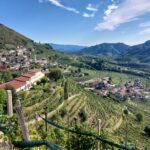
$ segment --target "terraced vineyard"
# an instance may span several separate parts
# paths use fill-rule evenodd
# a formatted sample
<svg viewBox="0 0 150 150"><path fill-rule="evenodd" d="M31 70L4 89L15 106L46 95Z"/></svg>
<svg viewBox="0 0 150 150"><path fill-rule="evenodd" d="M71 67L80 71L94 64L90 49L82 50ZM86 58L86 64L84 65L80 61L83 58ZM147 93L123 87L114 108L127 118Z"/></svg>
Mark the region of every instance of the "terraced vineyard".
<svg viewBox="0 0 150 150"><path fill-rule="evenodd" d="M44 116L45 110L45 106L47 106L46 112L48 113L48 117L56 121L65 126L73 126L75 122L79 124L84 124L88 126L88 128L95 132L97 129L97 125L98 119L101 119L101 125L103 132L109 134L111 140L115 141L119 144L124 139L126 122L124 116L124 110L127 106L131 114L128 118L129 130L130 131L129 136L129 142L130 140L133 146L134 142L134 137L140 137L136 138L144 145L148 143L148 139L142 134L144 127L150 121L149 118L150 114L149 113L149 101L145 103L146 102L140 102L130 101L125 104L123 104L116 102L110 98L104 98L96 95L90 92L85 91L82 87L80 87L77 83L70 79L68 79L68 88L69 98L66 100L64 100L64 81L59 81L50 91L44 90L39 86L37 86L29 92L26 93L26 99L22 101L23 109L26 121L32 124L29 128L31 135L34 134L32 130L35 129L34 123L38 123L35 118L37 113ZM144 119L145 121L141 124L139 126L135 120L135 116L139 111L143 113L145 117ZM84 110L87 117L83 123L79 115L81 110ZM49 127L49 131L53 133L56 129L52 127ZM36 119L39 121L38 125L45 123L41 120ZM61 115L62 111L65 111L64 116ZM50 86L45 85L45 90ZM138 128L138 132L135 132L136 128ZM146 103L147 107L144 107ZM31 127L33 127L31 131ZM138 145L142 146L142 144Z"/></svg>

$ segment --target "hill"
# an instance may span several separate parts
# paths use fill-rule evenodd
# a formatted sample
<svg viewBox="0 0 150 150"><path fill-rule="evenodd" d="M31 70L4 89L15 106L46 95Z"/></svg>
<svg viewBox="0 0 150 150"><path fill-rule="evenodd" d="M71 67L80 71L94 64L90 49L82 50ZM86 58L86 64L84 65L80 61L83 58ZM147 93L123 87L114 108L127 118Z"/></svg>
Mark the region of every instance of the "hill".
<svg viewBox="0 0 150 150"><path fill-rule="evenodd" d="M126 53L125 57L130 58L132 61L133 59L133 58L138 60L136 61L145 62L143 63L150 62L150 40L148 41L145 42L145 43L133 46L129 48L128 49Z"/></svg>
<svg viewBox="0 0 150 150"><path fill-rule="evenodd" d="M129 48L129 46L123 43L103 43L98 45L97 45L86 48L81 50L79 53L89 55L100 55L113 56L122 54L125 50Z"/></svg>
<svg viewBox="0 0 150 150"><path fill-rule="evenodd" d="M50 44L53 48L54 49L58 51L65 52L69 53L68 52L70 53L73 52L77 52L84 48L86 48L86 46L72 45L68 45L56 44L50 43Z"/></svg>
<svg viewBox="0 0 150 150"><path fill-rule="evenodd" d="M34 42L30 39L11 29L2 24L0 24L0 50L5 49L9 50L10 49L14 49L18 46L20 46L27 47L32 45L33 43Z"/></svg>

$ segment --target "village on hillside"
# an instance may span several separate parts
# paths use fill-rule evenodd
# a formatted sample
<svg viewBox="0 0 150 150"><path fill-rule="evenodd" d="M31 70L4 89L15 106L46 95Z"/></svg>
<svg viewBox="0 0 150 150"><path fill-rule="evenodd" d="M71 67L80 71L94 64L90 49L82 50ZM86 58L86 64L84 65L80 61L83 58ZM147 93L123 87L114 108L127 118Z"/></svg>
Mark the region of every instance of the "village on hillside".
<svg viewBox="0 0 150 150"><path fill-rule="evenodd" d="M36 64L35 63L40 65L41 66L47 65L48 63L48 61L44 58L39 58L37 59L36 55L32 56L31 54L34 50L35 49L21 47L17 46L19 47L15 50L11 50L6 53L0 53L0 70L2 71L9 67L9 69L13 69L16 70L23 68L27 68L31 66L32 64Z"/></svg>
<svg viewBox="0 0 150 150"><path fill-rule="evenodd" d="M111 98L113 98L118 101L123 101L131 99L140 100L144 100L149 98L150 96L150 87L146 87L140 80L141 79L136 79L133 81L128 82L124 84L123 83L119 85L113 84L112 79L109 77L105 77L103 78L99 78L95 80L89 80L84 82L80 82L78 83L84 87L84 89L85 89L94 93L97 95L99 95L105 97L110 96L114 96Z"/></svg>

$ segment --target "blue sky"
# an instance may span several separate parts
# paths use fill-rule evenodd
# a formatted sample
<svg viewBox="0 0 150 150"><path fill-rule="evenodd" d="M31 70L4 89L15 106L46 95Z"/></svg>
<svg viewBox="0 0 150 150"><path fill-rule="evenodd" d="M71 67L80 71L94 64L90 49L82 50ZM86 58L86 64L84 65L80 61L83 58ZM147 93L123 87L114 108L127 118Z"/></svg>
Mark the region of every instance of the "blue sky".
<svg viewBox="0 0 150 150"><path fill-rule="evenodd" d="M36 41L53 43L66 44L91 45L93 45L105 42L123 42L131 45L143 42L150 39L150 0L0 0L0 23L1 23L15 30Z"/></svg>

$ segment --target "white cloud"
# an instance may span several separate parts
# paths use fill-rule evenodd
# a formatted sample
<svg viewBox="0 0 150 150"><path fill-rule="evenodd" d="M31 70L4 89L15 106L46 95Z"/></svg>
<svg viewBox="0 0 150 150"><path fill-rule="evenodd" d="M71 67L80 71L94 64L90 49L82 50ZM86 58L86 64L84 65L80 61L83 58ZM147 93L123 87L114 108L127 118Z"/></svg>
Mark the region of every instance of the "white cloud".
<svg viewBox="0 0 150 150"><path fill-rule="evenodd" d="M150 34L150 27L148 28L146 28L139 32L139 36L140 35Z"/></svg>
<svg viewBox="0 0 150 150"><path fill-rule="evenodd" d="M118 8L118 6L114 4L111 5L110 4L105 12L104 11L105 16L103 17L105 21L111 13L116 9Z"/></svg>
<svg viewBox="0 0 150 150"><path fill-rule="evenodd" d="M63 5L60 1L61 0L46 0L49 2L54 5L69 11L73 12L77 14L81 13L80 12L74 8Z"/></svg>
<svg viewBox="0 0 150 150"><path fill-rule="evenodd" d="M97 6L93 5L89 3L87 7L86 8L87 10L92 11L94 12L95 10L95 12L99 10L98 9Z"/></svg>
<svg viewBox="0 0 150 150"><path fill-rule="evenodd" d="M84 12L82 16L88 18L93 18L98 10L98 6L94 5L90 3L86 6L86 10L89 11L90 11L90 13Z"/></svg>
<svg viewBox="0 0 150 150"><path fill-rule="evenodd" d="M89 18L93 18L95 15L95 13L83 13L83 17Z"/></svg>
<svg viewBox="0 0 150 150"><path fill-rule="evenodd" d="M119 7L109 14L109 16L105 17L104 16L104 21L99 23L96 27L95 29L98 30L113 30L121 24L133 21L137 19L140 16L144 15L146 13L150 12L150 0L125 0L118 6Z"/></svg>

